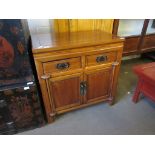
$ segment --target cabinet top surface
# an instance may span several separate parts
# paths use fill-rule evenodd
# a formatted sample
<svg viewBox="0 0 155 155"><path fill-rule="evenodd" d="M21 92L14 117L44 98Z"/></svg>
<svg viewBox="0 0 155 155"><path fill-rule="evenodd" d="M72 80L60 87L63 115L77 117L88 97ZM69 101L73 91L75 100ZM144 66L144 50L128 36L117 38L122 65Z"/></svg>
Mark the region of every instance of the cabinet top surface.
<svg viewBox="0 0 155 155"><path fill-rule="evenodd" d="M83 31L79 32L72 32L54 33L43 33L31 34L32 44L33 49L33 53L38 53L46 51L61 50L71 48L84 47L96 45L101 45L111 43L115 43L124 41L124 39L102 31Z"/></svg>

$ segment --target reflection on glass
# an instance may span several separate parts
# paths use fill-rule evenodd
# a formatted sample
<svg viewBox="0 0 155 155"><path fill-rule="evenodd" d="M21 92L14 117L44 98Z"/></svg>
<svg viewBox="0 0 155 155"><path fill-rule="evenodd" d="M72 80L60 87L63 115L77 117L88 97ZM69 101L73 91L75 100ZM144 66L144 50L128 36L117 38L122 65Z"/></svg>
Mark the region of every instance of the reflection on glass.
<svg viewBox="0 0 155 155"><path fill-rule="evenodd" d="M142 27L143 29L144 19L120 19L119 22L118 35L121 36L125 37L126 36L137 35L141 35Z"/></svg>
<svg viewBox="0 0 155 155"><path fill-rule="evenodd" d="M42 33L43 34L50 33L52 28L53 28L53 19L28 19L27 22L28 20L28 24L30 31L31 34L38 34L39 31L40 35Z"/></svg>
<svg viewBox="0 0 155 155"><path fill-rule="evenodd" d="M149 22L146 34L148 34L155 33L155 19L150 19Z"/></svg>

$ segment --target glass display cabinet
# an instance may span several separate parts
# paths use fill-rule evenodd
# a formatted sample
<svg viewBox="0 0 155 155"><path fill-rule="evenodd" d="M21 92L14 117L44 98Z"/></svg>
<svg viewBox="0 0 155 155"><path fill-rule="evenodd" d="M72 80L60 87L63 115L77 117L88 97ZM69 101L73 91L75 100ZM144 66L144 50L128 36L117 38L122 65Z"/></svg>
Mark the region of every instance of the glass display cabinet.
<svg viewBox="0 0 155 155"><path fill-rule="evenodd" d="M152 51L155 49L155 20L153 19L115 19L113 29L113 34L115 34L117 35L125 38L124 48L123 52L123 56L125 56L135 54L139 54Z"/></svg>
<svg viewBox="0 0 155 155"><path fill-rule="evenodd" d="M150 19L147 24L146 33L143 38L142 47L141 48L141 52L145 52L149 51L147 52L155 50L155 19Z"/></svg>
<svg viewBox="0 0 155 155"><path fill-rule="evenodd" d="M142 19L123 19L119 20L118 35L124 37L136 36L140 36L141 34L144 22L144 20Z"/></svg>

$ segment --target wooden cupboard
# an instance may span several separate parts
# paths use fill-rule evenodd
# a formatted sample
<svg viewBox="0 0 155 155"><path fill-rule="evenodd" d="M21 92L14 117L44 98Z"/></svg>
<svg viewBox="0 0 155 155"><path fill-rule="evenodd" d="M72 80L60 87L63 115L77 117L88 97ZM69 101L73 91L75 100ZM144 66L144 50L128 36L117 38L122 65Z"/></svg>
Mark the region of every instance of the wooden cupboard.
<svg viewBox="0 0 155 155"><path fill-rule="evenodd" d="M49 123L53 121L55 116L62 113L87 106L105 101L109 102L111 104L113 103L115 95L118 76L122 53L124 39L118 37L102 31L82 31L80 32L44 34L39 34L32 35L33 53L37 71L39 81L46 111L47 118Z"/></svg>

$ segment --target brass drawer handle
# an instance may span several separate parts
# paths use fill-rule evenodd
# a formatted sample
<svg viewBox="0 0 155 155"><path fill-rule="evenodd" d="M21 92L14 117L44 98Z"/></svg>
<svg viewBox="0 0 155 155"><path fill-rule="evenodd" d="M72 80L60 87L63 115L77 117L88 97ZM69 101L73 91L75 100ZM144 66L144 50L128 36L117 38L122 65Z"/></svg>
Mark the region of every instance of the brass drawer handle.
<svg viewBox="0 0 155 155"><path fill-rule="evenodd" d="M99 63L101 63L107 61L107 56L100 56L96 58L96 62Z"/></svg>
<svg viewBox="0 0 155 155"><path fill-rule="evenodd" d="M61 70L69 68L70 65L69 62L64 62L66 63L60 63L56 65L56 68Z"/></svg>

